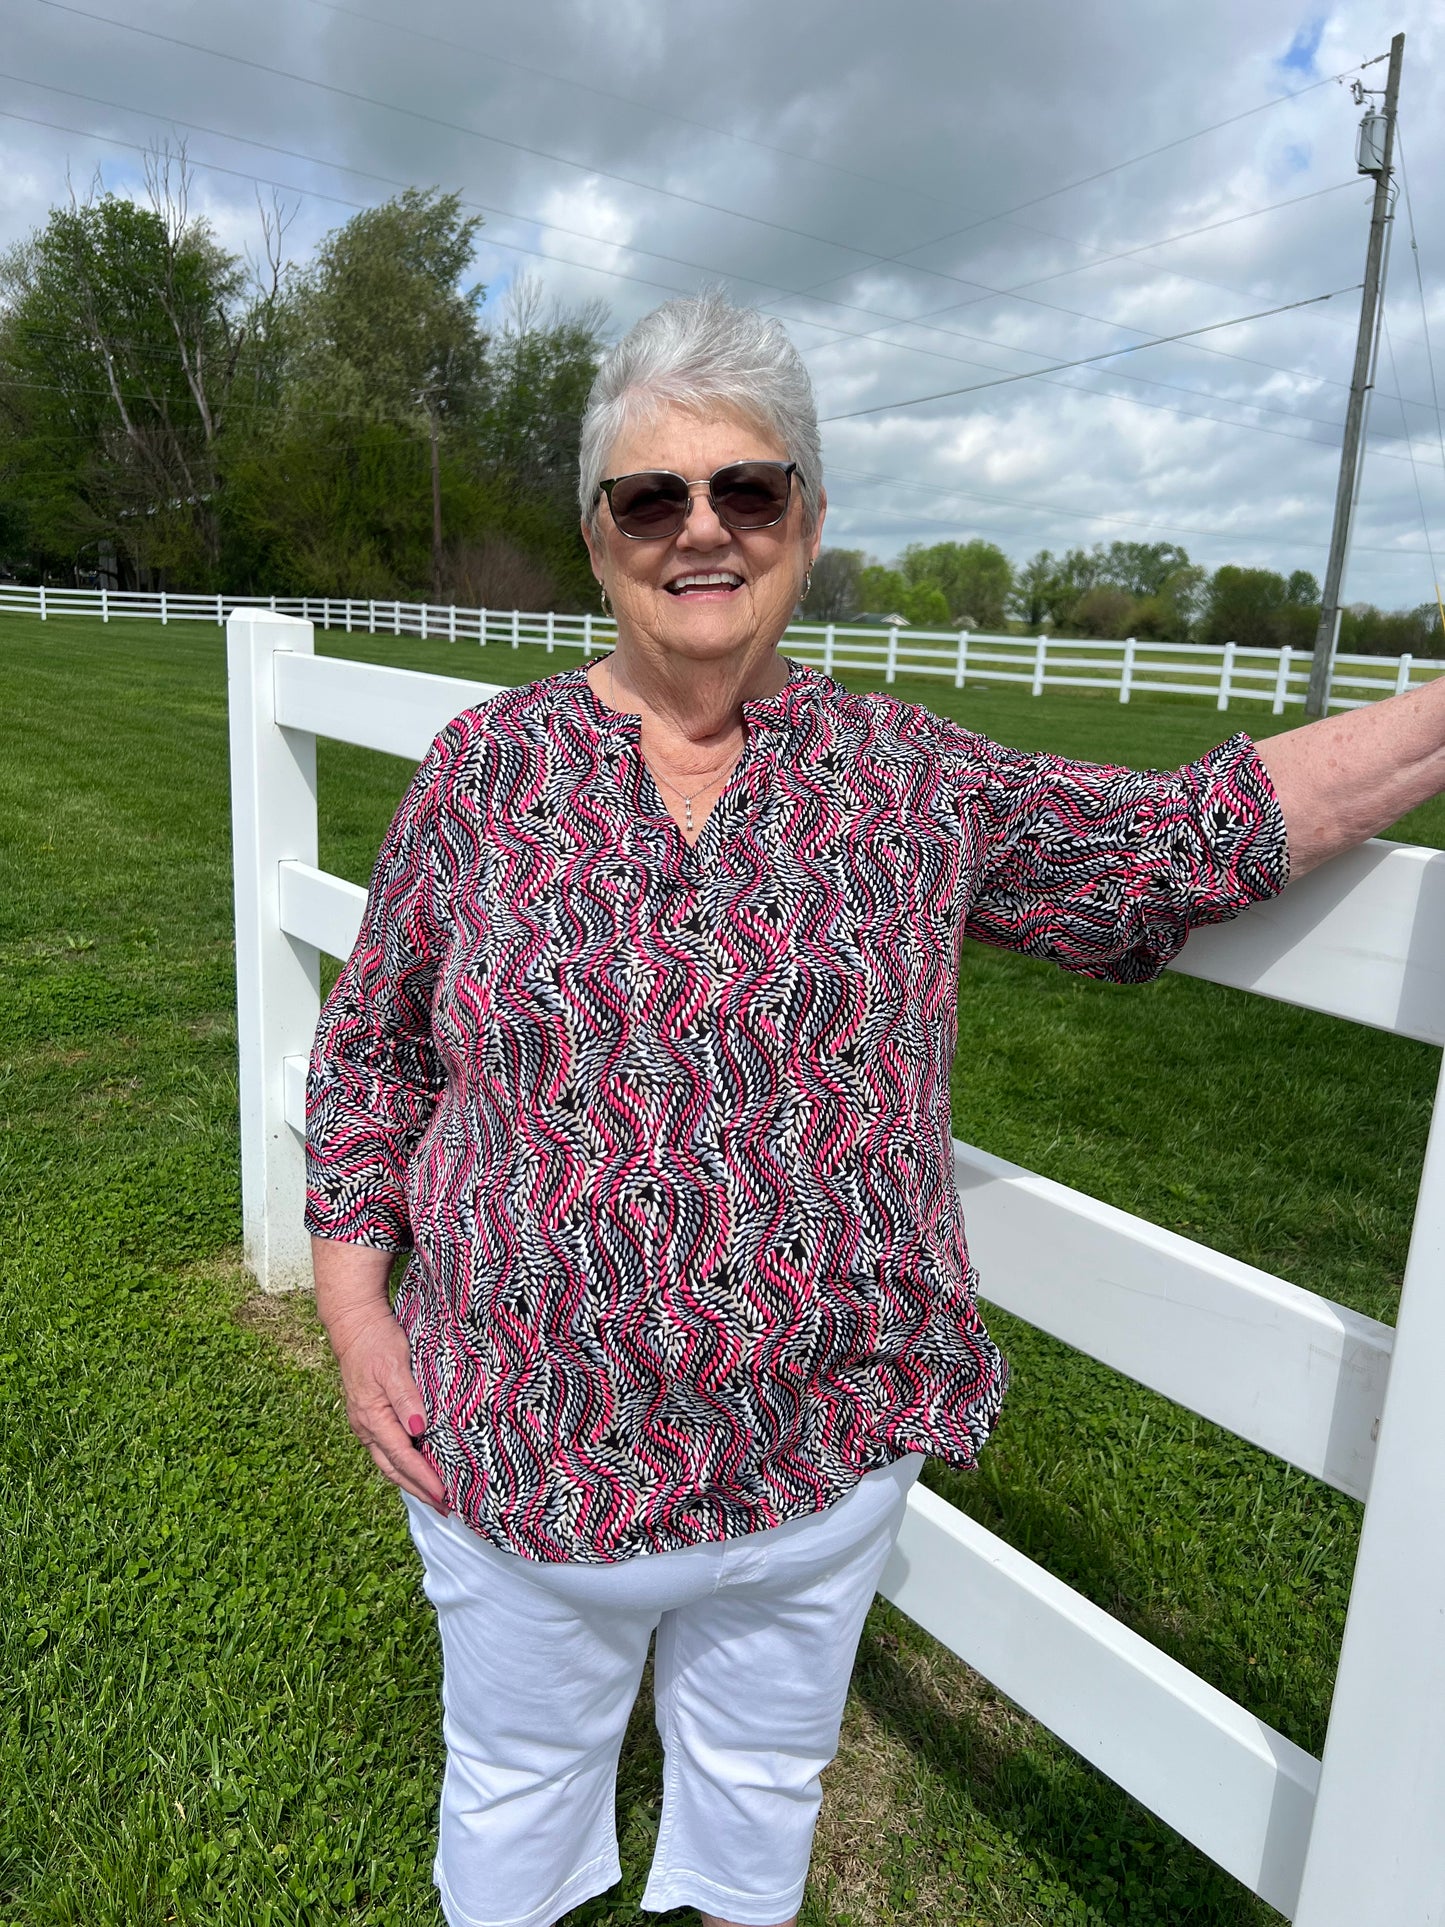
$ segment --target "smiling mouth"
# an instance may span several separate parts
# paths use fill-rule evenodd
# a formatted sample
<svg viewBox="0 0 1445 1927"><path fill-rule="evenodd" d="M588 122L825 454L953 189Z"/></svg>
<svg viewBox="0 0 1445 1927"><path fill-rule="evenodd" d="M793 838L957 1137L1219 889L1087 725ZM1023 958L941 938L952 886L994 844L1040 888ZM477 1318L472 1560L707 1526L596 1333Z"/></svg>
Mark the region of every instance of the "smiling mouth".
<svg viewBox="0 0 1445 1927"><path fill-rule="evenodd" d="M727 595L741 588L743 579L733 572L721 571L692 573L675 579L665 585L667 593L682 598Z"/></svg>

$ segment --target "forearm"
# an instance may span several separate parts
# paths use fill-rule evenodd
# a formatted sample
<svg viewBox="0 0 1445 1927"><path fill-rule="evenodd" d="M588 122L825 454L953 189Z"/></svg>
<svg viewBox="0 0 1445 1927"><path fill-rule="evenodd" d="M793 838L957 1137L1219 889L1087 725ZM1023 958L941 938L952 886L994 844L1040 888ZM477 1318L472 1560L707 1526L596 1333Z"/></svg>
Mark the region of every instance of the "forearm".
<svg viewBox="0 0 1445 1927"><path fill-rule="evenodd" d="M1444 676L1421 690L1342 713L1259 742L1257 749L1281 802L1289 843L1293 878L1388 827L1411 809L1445 789L1445 680Z"/></svg>
<svg viewBox="0 0 1445 1927"><path fill-rule="evenodd" d="M317 1311L339 1356L357 1330L382 1315L390 1316L389 1279L397 1253L315 1236L311 1240Z"/></svg>

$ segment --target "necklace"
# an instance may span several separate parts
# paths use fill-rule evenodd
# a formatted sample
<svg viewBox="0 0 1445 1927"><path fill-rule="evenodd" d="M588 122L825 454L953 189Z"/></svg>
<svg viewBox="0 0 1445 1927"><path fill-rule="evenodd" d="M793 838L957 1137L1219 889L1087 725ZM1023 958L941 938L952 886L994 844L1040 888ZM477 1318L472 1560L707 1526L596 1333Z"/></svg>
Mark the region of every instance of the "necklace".
<svg viewBox="0 0 1445 1927"><path fill-rule="evenodd" d="M693 801L695 796L703 795L717 783L726 780L726 776L738 759L739 751L730 758L725 770L719 772L691 794L686 794L661 775L650 761L648 767L656 782L682 801L684 808L686 833L690 836L695 834L693 811ZM608 658L609 684L609 694L613 710L617 709L613 658L610 654Z"/></svg>

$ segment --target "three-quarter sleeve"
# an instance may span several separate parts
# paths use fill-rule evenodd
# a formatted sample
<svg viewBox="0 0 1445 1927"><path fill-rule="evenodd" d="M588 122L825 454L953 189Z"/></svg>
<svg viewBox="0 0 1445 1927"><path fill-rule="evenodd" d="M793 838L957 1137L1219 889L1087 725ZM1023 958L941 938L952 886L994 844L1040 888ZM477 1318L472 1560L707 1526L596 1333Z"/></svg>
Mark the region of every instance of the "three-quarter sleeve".
<svg viewBox="0 0 1445 1927"><path fill-rule="evenodd" d="M438 822L442 793L456 759L456 727L439 736L408 789L378 855L356 944L321 1013L310 1062L307 1089L307 1229L316 1236L387 1250L410 1249L412 1240L406 1181L408 1166L432 1116L446 1076L431 1030L433 989L448 930Z"/></svg>
<svg viewBox="0 0 1445 1927"><path fill-rule="evenodd" d="M1225 920L1285 887L1289 873L1287 837L1274 789L1249 737L1240 733L1198 761L1173 772L1140 772L983 745L979 762L963 781L962 808L976 811L984 847L965 929L978 940L1054 961L1083 975L1124 983L1147 981L1165 967L1193 927Z"/></svg>

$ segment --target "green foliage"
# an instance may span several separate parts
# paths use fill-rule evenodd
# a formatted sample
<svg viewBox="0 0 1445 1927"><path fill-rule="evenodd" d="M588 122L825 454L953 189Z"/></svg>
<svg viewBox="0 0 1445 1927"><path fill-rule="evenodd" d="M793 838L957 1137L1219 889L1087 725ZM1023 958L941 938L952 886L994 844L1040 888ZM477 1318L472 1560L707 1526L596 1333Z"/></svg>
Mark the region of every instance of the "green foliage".
<svg viewBox="0 0 1445 1927"><path fill-rule="evenodd" d="M0 473L36 560L85 554L93 567L98 546L106 541L138 571L168 571L214 586L219 558L217 504L231 403L258 353L239 261L219 246L207 224L169 202L149 209L112 194L55 211L32 239L9 250L0 265Z"/></svg>
<svg viewBox="0 0 1445 1927"><path fill-rule="evenodd" d="M1111 584L1101 583L1080 595L1070 611L1069 627L1084 636L1102 638L1121 638L1136 633L1135 619L1139 605L1129 592Z"/></svg>
<svg viewBox="0 0 1445 1927"><path fill-rule="evenodd" d="M1300 571L1288 579L1276 572L1225 565L1211 579L1201 624L1201 639L1214 644L1232 640L1247 647L1312 647L1320 610L1304 599L1307 590L1315 587L1312 578Z"/></svg>
<svg viewBox="0 0 1445 1927"><path fill-rule="evenodd" d="M860 614L883 616L904 613L903 604L908 592L908 584L901 572L870 562L859 570L857 578L857 592Z"/></svg>
<svg viewBox="0 0 1445 1927"><path fill-rule="evenodd" d="M926 546L914 544L904 550L899 567L910 587L932 585L942 593L948 620L931 626L961 626L993 633L1003 628L1008 600L1013 588L1013 567L996 544L977 538L966 542L946 541Z"/></svg>
<svg viewBox="0 0 1445 1927"><path fill-rule="evenodd" d="M921 629L934 630L949 629L951 618L949 604L941 587L933 581L922 581L906 588L900 611L905 614L910 624Z"/></svg>

